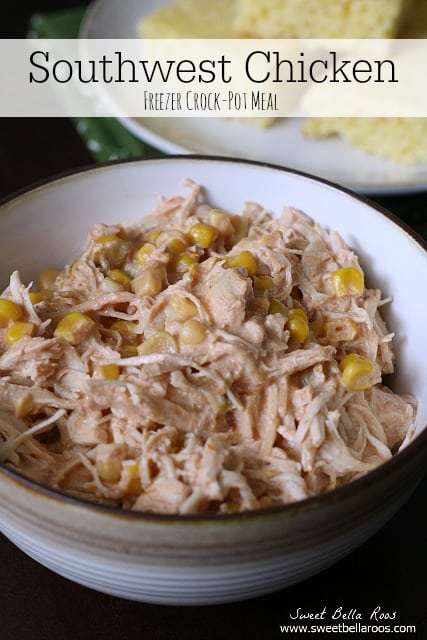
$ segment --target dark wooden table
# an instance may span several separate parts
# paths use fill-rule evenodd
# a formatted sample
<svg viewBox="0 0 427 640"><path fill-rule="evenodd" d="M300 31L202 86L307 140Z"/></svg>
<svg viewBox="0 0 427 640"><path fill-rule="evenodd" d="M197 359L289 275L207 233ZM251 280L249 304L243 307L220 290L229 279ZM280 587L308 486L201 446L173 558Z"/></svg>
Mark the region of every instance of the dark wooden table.
<svg viewBox="0 0 427 640"><path fill-rule="evenodd" d="M146 638L152 640L238 640L246 638L271 639L283 637L301 639L303 634L282 634L279 626L290 622L289 615L299 607L306 611L319 612L326 606L330 614L341 606L345 612L360 611L367 622L370 613L378 606L385 612L396 612L396 624L417 626L417 633L361 635L349 634L334 634L338 638L350 637L367 638L393 637L427 639L426 575L427 571L426 526L427 481L424 481L403 509L374 537L340 563L308 581L274 594L246 602L212 607L186 608L156 606L125 601L94 592L74 584L54 574L27 557L4 538L0 537L1 594L0 598L0 640L140 640ZM70 122L62 119L0 119L0 199L34 182L94 162ZM39 1L25 0L15 9L5 9L0 33L2 37L24 37L28 18L32 13L70 7L76 3L63 0ZM402 217L410 213L418 221L423 221L427 207L427 193L379 199L381 203ZM309 637L327 637L313 634Z"/></svg>

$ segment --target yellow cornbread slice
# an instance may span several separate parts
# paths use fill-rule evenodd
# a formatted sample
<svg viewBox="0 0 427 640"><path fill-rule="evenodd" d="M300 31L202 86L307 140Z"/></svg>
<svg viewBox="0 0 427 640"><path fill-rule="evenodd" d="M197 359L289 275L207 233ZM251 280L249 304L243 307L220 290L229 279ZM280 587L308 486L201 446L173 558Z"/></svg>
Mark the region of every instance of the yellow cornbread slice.
<svg viewBox="0 0 427 640"><path fill-rule="evenodd" d="M427 163L427 118L355 118L310 118L304 121L303 128L303 133L308 136L320 138L339 136L362 151L381 157L389 159L400 164L414 164ZM402 38L427 38L427 2L415 2L398 36Z"/></svg>
<svg viewBox="0 0 427 640"><path fill-rule="evenodd" d="M388 159L401 164L410 164L427 163L427 118L409 118L401 117L399 118L310 118L304 122L303 131L304 135L322 138L337 135L364 152Z"/></svg>
<svg viewBox="0 0 427 640"><path fill-rule="evenodd" d="M164 5L140 20L137 26L138 34L144 38L186 38L190 39L217 38L233 38L232 27L234 20L235 3L231 0L177 0L173 3Z"/></svg>
<svg viewBox="0 0 427 640"><path fill-rule="evenodd" d="M236 13L234 27L235 33L242 37L280 38L393 38L402 24L414 0L236 0Z"/></svg>

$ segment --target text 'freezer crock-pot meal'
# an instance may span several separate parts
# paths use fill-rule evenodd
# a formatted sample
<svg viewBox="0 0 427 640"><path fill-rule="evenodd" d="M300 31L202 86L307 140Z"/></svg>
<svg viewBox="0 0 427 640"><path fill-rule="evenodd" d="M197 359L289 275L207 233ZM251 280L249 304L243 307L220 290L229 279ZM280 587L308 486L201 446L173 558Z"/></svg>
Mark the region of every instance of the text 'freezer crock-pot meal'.
<svg viewBox="0 0 427 640"><path fill-rule="evenodd" d="M49 269L41 273L37 291L22 283L16 271L0 300L0 460L33 480L73 496L137 511L176 513L223 513L261 508L301 500L351 481L389 459L411 437L416 409L413 397L397 395L381 383L383 375L393 373L392 337L378 311L386 301L379 290L367 288L358 259L336 232L322 228L301 212L287 206L277 220L257 204L246 204L241 216L214 208L202 200L199 186L189 182L189 196L164 199L153 215L122 225L94 225L81 257L61 271Z"/></svg>

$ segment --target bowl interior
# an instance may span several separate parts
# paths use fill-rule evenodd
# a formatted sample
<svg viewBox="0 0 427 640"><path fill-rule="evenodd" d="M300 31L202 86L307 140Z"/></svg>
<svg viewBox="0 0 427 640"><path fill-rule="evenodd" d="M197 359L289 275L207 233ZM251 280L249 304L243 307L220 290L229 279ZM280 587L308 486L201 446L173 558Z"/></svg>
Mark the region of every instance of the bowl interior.
<svg viewBox="0 0 427 640"><path fill-rule="evenodd" d="M151 212L161 197L185 193L184 179L189 178L203 186L205 197L211 204L239 214L245 201L256 201L276 215L287 204L302 210L321 224L338 231L359 256L366 273L368 286L381 288L384 297L392 296L393 303L384 308L384 314L391 330L396 333L397 368L391 384L396 391L414 393L419 403L417 430L423 428L427 421L427 359L424 352L425 334L422 320L425 307L425 284L427 280L427 255L423 246L397 223L358 197L324 182L279 168L237 161L183 156L112 164L64 177L19 196L0 207L0 288L7 286L9 274L18 268L24 282L36 281L40 271L49 267L60 268L77 256L83 247L87 233L95 222L113 223L136 218Z"/></svg>

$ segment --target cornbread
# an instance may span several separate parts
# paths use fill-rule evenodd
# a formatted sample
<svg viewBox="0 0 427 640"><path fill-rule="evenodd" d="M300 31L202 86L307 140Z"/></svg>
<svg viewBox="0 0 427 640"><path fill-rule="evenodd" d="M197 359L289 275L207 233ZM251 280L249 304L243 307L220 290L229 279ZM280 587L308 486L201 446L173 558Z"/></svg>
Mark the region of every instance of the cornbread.
<svg viewBox="0 0 427 640"><path fill-rule="evenodd" d="M396 35L414 0L325 0L321 2L317 0L237 0L234 32L241 37L278 38L390 38Z"/></svg>
<svg viewBox="0 0 427 640"><path fill-rule="evenodd" d="M372 38L395 37L402 27L401 37L424 37L427 30L427 5L413 0L331 0L322 3L317 0L177 0L166 4L141 19L137 26L138 34L145 38L230 38L234 37L289 38Z"/></svg>
<svg viewBox="0 0 427 640"><path fill-rule="evenodd" d="M164 5L140 20L137 26L138 35L145 38L200 38L233 38L232 27L234 20L235 3L229 0L178 0L172 3Z"/></svg>
<svg viewBox="0 0 427 640"><path fill-rule="evenodd" d="M312 118L305 120L303 127L303 133L308 136L323 138L338 135L351 144L363 151L404 164L415 164L427 162L427 119L423 118Z"/></svg>
<svg viewBox="0 0 427 640"><path fill-rule="evenodd" d="M362 151L403 164L427 163L427 119L419 118L354 118L311 118L304 121L303 130L304 135L320 138L339 136ZM427 2L415 2L412 6L406 17L398 36L402 38L427 38Z"/></svg>

